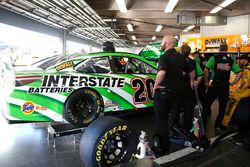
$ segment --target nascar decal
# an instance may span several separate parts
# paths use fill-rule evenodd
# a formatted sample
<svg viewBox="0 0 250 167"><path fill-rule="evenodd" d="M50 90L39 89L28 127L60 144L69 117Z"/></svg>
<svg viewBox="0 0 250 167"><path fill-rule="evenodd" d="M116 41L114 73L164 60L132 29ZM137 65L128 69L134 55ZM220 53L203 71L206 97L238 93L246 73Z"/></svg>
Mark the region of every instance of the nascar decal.
<svg viewBox="0 0 250 167"><path fill-rule="evenodd" d="M68 61L70 62L66 62L59 65L55 67L57 71L58 71L62 70L66 68L74 65L73 61Z"/></svg>
<svg viewBox="0 0 250 167"><path fill-rule="evenodd" d="M125 83L125 78L113 77L105 77L97 76L99 77L89 76L64 76L44 75L42 83L42 87L38 87L38 88L33 87L29 88L28 93L69 93L73 91L73 87L116 87L120 88L124 87Z"/></svg>

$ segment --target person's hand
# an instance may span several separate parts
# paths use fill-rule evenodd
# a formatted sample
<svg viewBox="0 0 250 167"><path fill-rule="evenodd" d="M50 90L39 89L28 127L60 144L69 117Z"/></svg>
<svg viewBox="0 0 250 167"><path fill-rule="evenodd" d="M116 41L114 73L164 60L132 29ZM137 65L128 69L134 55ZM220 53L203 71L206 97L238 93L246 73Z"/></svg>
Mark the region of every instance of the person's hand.
<svg viewBox="0 0 250 167"><path fill-rule="evenodd" d="M236 85L232 82L228 83L232 86Z"/></svg>
<svg viewBox="0 0 250 167"><path fill-rule="evenodd" d="M196 81L194 81L193 86L196 88L198 88L199 83Z"/></svg>
<svg viewBox="0 0 250 167"><path fill-rule="evenodd" d="M206 89L207 89L212 86L210 83L205 83L205 85Z"/></svg>

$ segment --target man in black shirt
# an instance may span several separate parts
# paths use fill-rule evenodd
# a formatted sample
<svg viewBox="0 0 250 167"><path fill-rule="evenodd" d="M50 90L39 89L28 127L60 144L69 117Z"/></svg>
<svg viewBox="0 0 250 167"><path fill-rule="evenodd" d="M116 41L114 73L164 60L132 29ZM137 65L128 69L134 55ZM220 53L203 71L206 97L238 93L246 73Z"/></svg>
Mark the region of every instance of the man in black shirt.
<svg viewBox="0 0 250 167"><path fill-rule="evenodd" d="M204 123L206 126L207 121L207 117L209 116L211 112L210 108L214 100L218 97L219 103L219 112L215 122L215 130L220 131L225 128L223 127L222 122L225 112L226 107L227 105L229 93L229 85L233 85L237 83L241 77L241 70L237 64L235 63L233 59L229 57L227 53L228 49L228 48L227 44L222 43L221 45L220 43L219 51L218 55L209 58L204 71L204 76L205 84L207 88L207 91L205 97L204 107L203 114ZM230 74L232 70L236 75L236 77L233 82L229 82L230 78ZM211 84L208 80L208 76L209 70L212 70L212 82Z"/></svg>
<svg viewBox="0 0 250 167"><path fill-rule="evenodd" d="M173 36L165 36L162 41L161 46L165 53L160 57L158 71L154 87L155 92L154 95L154 109L156 122L157 132L158 133L161 145L162 153L167 153L170 151L170 147L168 127L168 116L170 108L175 112L179 112L180 104L180 97L183 92L183 88L186 83L182 81L183 73L189 73L191 77L190 78L190 82L193 86L194 74L194 69L188 65L184 57L175 50L174 47L176 40Z"/></svg>

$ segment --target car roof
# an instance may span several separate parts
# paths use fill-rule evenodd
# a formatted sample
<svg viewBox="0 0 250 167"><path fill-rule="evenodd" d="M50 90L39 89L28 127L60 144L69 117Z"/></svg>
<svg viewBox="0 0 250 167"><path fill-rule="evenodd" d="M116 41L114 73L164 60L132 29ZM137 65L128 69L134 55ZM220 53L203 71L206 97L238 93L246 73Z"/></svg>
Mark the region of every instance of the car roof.
<svg viewBox="0 0 250 167"><path fill-rule="evenodd" d="M156 68L156 64L143 58L136 54L125 52L108 52L104 51L106 52L96 52L87 54L81 53L75 53L75 55L76 57L65 60L64 62L73 61L80 61L86 58L92 57L96 57L115 56L115 57L119 56L123 57L121 56L126 56L138 59L143 61L151 65ZM62 61L61 63L63 63Z"/></svg>

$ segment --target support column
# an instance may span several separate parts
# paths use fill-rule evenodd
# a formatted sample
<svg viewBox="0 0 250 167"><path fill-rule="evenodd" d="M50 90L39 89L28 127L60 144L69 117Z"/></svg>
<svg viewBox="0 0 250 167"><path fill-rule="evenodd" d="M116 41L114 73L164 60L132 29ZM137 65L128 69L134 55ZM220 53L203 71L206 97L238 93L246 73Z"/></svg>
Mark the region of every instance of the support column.
<svg viewBox="0 0 250 167"><path fill-rule="evenodd" d="M60 31L60 36L59 34L60 41L62 45L62 54L66 55L67 51L67 43L66 45L67 37L67 30L63 30L65 29L61 30Z"/></svg>

